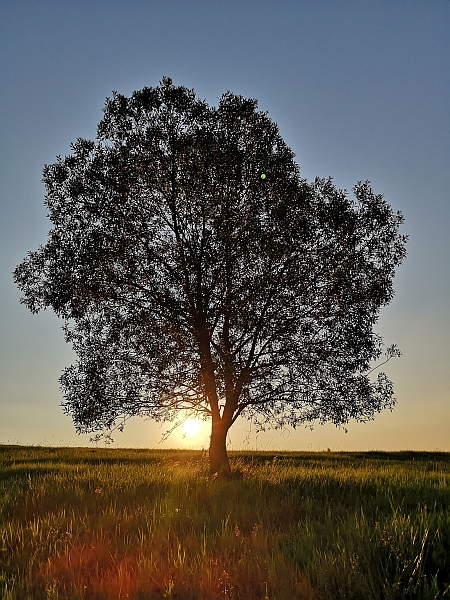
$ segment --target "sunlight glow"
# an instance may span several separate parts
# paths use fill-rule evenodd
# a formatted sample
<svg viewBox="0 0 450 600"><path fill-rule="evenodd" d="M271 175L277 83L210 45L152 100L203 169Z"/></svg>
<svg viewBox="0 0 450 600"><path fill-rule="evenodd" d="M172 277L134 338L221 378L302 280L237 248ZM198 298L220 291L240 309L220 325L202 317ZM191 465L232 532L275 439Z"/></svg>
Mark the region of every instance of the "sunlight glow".
<svg viewBox="0 0 450 600"><path fill-rule="evenodd" d="M193 419L189 418L183 423L182 428L183 434L188 437L192 437L198 434L202 428L202 422L197 419Z"/></svg>

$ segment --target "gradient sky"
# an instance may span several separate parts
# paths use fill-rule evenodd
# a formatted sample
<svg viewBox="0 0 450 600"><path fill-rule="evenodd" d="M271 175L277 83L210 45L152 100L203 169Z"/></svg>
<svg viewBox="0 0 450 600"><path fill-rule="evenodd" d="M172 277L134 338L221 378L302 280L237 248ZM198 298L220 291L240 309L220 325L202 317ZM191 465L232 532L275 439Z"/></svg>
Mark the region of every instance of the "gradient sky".
<svg viewBox="0 0 450 600"><path fill-rule="evenodd" d="M352 0L268 1L236 0L79 0L75 2L0 0L0 305L0 443L56 445L89 445L89 435L77 436L70 418L62 414L58 377L76 356L64 340L58 319L49 311L32 316L19 302L20 293L12 281L12 272L28 251L44 243L50 226L43 203L42 167L70 151L69 144L79 137L94 138L104 103L114 89L127 96L134 90L157 85L164 75L191 89L213 106L224 91L258 99L260 108L278 123L282 137L294 151L305 178L332 176L337 186L350 190L358 180L371 180L375 193L382 193L394 209L402 211L406 220L401 232L409 235L408 254L395 279L396 296L390 306L383 308L377 329L389 345L396 342L405 355L383 368L394 383L398 404L393 412L381 413L370 424L349 423L347 433L330 425L256 435L244 419L230 429L230 448L313 450L450 450L450 312L449 241L450 191L450 2L446 0ZM178 432L161 444L162 433L168 428L135 417L116 438L116 447L206 447L209 433L206 428L197 438L183 440Z"/></svg>

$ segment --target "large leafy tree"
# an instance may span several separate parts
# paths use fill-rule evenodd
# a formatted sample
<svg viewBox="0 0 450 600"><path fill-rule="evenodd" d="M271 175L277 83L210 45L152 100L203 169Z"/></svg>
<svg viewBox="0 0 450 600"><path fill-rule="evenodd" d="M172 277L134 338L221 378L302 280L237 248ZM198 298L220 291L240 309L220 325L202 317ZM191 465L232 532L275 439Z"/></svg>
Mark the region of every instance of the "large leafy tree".
<svg viewBox="0 0 450 600"><path fill-rule="evenodd" d="M257 112L257 101L226 92L214 108L197 98L194 90L176 86L166 77L157 88L144 88L128 98L116 93L107 101L95 141L79 139L72 146L72 154L44 168L47 213L53 225L46 244L28 255L13 273L24 303L33 313L50 306L65 322L63 329L78 356L76 364L66 369L61 378L65 412L71 414L78 432L110 432L134 414L171 422L186 413L211 419L210 472L230 472L225 443L228 430L240 415L252 420L261 428L329 421L341 426L353 418L362 422L395 403L392 384L382 372L374 382L369 376L374 362L383 354L383 341L373 330L381 307L392 301L394 270L404 259L406 238L397 231L404 219L365 183L356 183L352 200L329 179L303 180L292 153L265 112ZM397 352L394 346L385 352L388 359Z"/></svg>

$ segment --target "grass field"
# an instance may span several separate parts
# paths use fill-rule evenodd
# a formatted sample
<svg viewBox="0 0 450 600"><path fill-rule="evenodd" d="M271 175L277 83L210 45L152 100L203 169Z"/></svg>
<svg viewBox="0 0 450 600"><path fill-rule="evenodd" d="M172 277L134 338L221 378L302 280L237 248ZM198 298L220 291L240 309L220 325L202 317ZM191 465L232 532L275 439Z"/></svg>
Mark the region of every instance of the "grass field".
<svg viewBox="0 0 450 600"><path fill-rule="evenodd" d="M430 600L450 597L450 453L334 453L230 452L232 467L242 469L243 479L226 481L207 478L207 458L193 451L100 449L0 446L0 597L5 600L76 599L172 599L323 600Z"/></svg>

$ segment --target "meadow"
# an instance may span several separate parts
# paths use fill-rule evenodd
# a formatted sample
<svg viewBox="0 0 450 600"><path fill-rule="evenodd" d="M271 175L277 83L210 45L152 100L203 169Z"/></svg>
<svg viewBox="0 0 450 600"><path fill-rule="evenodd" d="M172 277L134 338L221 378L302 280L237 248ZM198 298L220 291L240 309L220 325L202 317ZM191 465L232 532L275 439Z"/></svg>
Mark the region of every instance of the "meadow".
<svg viewBox="0 0 450 600"><path fill-rule="evenodd" d="M231 467L242 470L243 478L226 481L208 477L207 457L199 451L0 446L0 597L4 600L44 600L171 599L322 600L433 600L450 597L450 453L380 453L230 452Z"/></svg>

